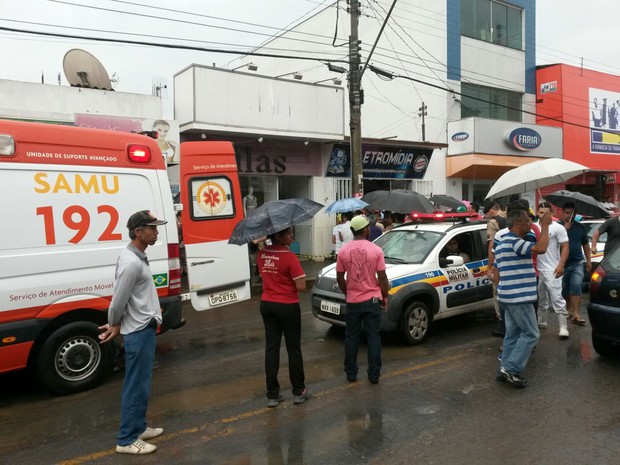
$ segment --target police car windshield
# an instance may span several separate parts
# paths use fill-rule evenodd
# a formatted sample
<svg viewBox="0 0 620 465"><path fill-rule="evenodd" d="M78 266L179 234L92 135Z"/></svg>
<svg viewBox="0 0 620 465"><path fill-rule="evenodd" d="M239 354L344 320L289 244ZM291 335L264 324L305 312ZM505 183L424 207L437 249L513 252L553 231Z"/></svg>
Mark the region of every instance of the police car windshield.
<svg viewBox="0 0 620 465"><path fill-rule="evenodd" d="M375 242L383 251L386 263L403 263L414 264L423 263L429 253L433 250L444 235L443 233L430 231L414 230L405 230L397 229L383 235L378 238Z"/></svg>

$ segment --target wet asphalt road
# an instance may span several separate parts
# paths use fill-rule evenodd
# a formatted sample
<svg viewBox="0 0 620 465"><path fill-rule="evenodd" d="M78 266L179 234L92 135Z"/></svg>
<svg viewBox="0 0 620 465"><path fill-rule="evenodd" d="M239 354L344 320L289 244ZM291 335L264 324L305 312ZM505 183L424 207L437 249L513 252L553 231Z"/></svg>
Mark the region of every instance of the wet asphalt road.
<svg viewBox="0 0 620 465"><path fill-rule="evenodd" d="M159 337L148 423L165 428L165 435L152 441L160 447L155 454L138 457L114 453L122 375L116 371L102 386L90 391L66 397L53 397L43 392L23 373L0 376L0 463L13 464L270 464L543 464L617 464L620 450L620 409L617 402L620 383L620 361L601 359L591 348L589 327L571 325L571 336L566 342L557 339L557 322L551 322L528 365L527 375L531 385L521 391L494 381L500 339L489 335L496 322L487 311L438 322L428 342L416 347L404 347L396 336L383 337L383 374L379 385L370 385L363 376L357 383L347 383L342 370L343 331L316 320L310 312L308 290L302 296L303 349L307 382L317 395L304 405L293 405L284 354L279 378L286 401L274 410L265 407L263 364L263 330L256 300L210 312L186 311L187 326ZM365 373L365 345L360 352L360 374Z"/></svg>

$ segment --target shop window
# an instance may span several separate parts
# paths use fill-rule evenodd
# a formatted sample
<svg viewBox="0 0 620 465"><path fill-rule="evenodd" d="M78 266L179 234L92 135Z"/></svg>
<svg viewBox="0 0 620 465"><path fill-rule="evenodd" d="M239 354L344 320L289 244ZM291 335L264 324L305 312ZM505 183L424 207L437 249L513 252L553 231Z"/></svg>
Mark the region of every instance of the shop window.
<svg viewBox="0 0 620 465"><path fill-rule="evenodd" d="M351 197L351 179L334 179L334 186L335 198L338 200L343 198L347 198Z"/></svg>
<svg viewBox="0 0 620 465"><path fill-rule="evenodd" d="M239 176L242 199L242 206L246 215L252 212L253 210L267 201L279 199L278 192L277 177L273 176Z"/></svg>

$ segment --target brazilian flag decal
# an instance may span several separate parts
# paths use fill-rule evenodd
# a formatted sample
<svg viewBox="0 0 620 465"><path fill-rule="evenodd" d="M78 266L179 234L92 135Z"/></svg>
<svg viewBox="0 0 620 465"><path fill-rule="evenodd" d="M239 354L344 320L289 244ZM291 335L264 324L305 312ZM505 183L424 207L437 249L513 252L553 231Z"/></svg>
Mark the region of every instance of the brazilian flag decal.
<svg viewBox="0 0 620 465"><path fill-rule="evenodd" d="M165 273L161 274L153 275L153 280L156 287L164 287L168 285L168 277L167 273Z"/></svg>

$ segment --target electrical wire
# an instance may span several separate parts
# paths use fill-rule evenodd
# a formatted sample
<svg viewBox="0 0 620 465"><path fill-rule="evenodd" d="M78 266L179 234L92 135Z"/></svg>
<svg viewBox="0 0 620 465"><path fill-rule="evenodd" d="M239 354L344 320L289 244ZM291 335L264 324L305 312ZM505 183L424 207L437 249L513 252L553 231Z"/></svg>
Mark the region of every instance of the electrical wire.
<svg viewBox="0 0 620 465"><path fill-rule="evenodd" d="M234 54L245 53L238 50L211 49L199 47L183 46L168 44L158 44L139 41L131 41L116 39L97 38L80 36L51 33L32 31L27 31L10 28L0 27L0 30L22 33L40 35L44 35L50 37L56 37L78 39L84 40L101 41L124 44L128 44L144 46L151 46L168 48L172 48L192 50L203 51L215 53L225 53ZM342 63L347 62L343 59L329 59L314 57L307 57L284 55L280 55L256 52L248 53L246 52L247 55L260 56L275 58L310 60L315 60L328 63L329 62L338 62ZM63 3L75 6L81 6L69 2L57 0L50 0L59 3ZM522 109L511 108L511 109L531 114L535 114L537 113L525 111ZM437 86L437 88L448 91L454 94L455 91ZM135 4L134 2L130 2L118 0L111 0L121 3L126 3ZM406 76L398 76L403 78L407 78L415 82L415 80ZM300 50L299 50L298 53L312 53ZM482 99L478 99L487 103L493 103ZM111 31L97 31L101 32L116 33ZM397 59L402 63L402 59L398 56ZM177 40L191 40L189 39L179 39L171 38ZM439 78L440 81L447 85L443 80ZM324 5L324 1L318 5L320 5L320 6ZM168 18L157 18L160 19L170 19ZM423 83L430 86L430 83ZM84 29L82 28L72 28L75 29ZM433 70L425 63L428 68ZM200 23L191 23L201 25ZM54 25L45 25L53 27ZM214 26L206 25L210 27L216 27ZM128 34L122 32L119 34ZM138 34L131 34L134 35L141 36ZM405 69L402 69L406 72L409 72ZM43 25L40 23L34 23L36 24ZM237 46L241 47L241 45L232 45ZM322 43L320 45L328 45ZM55 26L56 27L64 27L62 26Z"/></svg>
<svg viewBox="0 0 620 465"><path fill-rule="evenodd" d="M156 47L176 49L199 51L214 53L231 54L238 54L242 52L236 50L231 50L210 48L184 45L155 43L140 41L98 37L91 37L69 34L62 34L53 32L33 31L11 28L0 26L0 31L39 35L50 37L58 37L85 40L100 42L112 42L116 43ZM274 58L291 59L318 61L329 63L349 63L346 60L321 57L308 57L256 52L245 52L246 55Z"/></svg>
<svg viewBox="0 0 620 465"><path fill-rule="evenodd" d="M491 101L468 95L462 93L449 88L445 88L431 83L407 76L392 74L392 79L397 78L407 79L441 90L448 92L453 95L457 95L497 106L518 112L531 115L563 124L590 130L593 129L589 126L546 115L535 112L533 112L496 102ZM618 134L614 131L605 129L606 128L597 128L598 131L614 134ZM376 71L371 68L371 70Z"/></svg>
<svg viewBox="0 0 620 465"><path fill-rule="evenodd" d="M222 26L216 26L193 21L170 18L147 14L142 13L138 13L91 5L78 4L64 0L48 0L55 3L64 4L77 7L127 15L160 20L189 25L211 28L228 31L255 35L268 37L268 39L272 39L274 35L270 34ZM287 40L304 42L305 43L312 43L320 45L328 45L328 43L322 42L318 42L306 39L299 38L287 37ZM321 36L326 38L328 36Z"/></svg>
<svg viewBox="0 0 620 465"><path fill-rule="evenodd" d="M192 42L236 47L240 47L240 51L237 53L242 53L243 49L254 46L242 44L233 44L224 42L220 42L192 39L186 39L167 36L163 36L160 34L141 34L137 33L121 32L89 28L70 26L64 26L41 23L33 23L28 21L12 20L5 20L3 21L18 23L49 27L54 27L64 29L78 30L91 32L124 35L139 37L144 37L164 39L175 40L181 42ZM265 49L272 51L279 51L303 53L312 53L306 50L282 49L263 47ZM337 53L328 51L325 53L331 53L335 54Z"/></svg>

